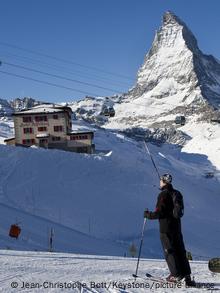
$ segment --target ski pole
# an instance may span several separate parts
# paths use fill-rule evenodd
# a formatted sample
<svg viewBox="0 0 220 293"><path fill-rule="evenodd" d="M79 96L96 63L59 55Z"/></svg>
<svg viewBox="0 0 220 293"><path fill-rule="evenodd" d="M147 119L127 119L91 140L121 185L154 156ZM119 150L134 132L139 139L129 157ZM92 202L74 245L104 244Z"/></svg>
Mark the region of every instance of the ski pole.
<svg viewBox="0 0 220 293"><path fill-rule="evenodd" d="M131 275L135 278L136 278L139 276L137 275L138 271L139 264L141 253L142 247L144 235L145 226L146 222L146 218L144 218L144 220L141 236L141 240L140 244L138 257L136 269L135 274Z"/></svg>
<svg viewBox="0 0 220 293"><path fill-rule="evenodd" d="M157 167L151 154L147 145L146 141L144 139L144 142L145 148L151 159L153 165L160 180L160 175Z"/></svg>

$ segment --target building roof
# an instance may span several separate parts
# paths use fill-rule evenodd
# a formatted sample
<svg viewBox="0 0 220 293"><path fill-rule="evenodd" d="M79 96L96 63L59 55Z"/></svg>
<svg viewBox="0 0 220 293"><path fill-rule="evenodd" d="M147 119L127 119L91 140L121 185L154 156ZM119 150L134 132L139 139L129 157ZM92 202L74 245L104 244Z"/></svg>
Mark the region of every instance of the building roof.
<svg viewBox="0 0 220 293"><path fill-rule="evenodd" d="M15 139L15 137L10 137L12 138L8 138L4 139L4 142L10 141Z"/></svg>
<svg viewBox="0 0 220 293"><path fill-rule="evenodd" d="M72 109L69 107L60 105L50 104L41 104L43 105L38 105L32 108L25 110L17 112L16 112L12 115L25 115L36 114L40 114L57 113L67 111L67 110L72 112Z"/></svg>
<svg viewBox="0 0 220 293"><path fill-rule="evenodd" d="M86 134L90 133L94 134L94 131L88 130L84 130L81 129L77 130L73 130L69 132L68 131L68 135L77 134Z"/></svg>

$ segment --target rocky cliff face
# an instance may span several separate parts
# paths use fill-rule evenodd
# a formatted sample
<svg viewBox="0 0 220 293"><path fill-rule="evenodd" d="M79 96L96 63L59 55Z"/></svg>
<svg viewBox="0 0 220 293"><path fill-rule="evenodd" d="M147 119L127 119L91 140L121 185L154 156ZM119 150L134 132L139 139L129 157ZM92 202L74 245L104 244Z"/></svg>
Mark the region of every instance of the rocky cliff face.
<svg viewBox="0 0 220 293"><path fill-rule="evenodd" d="M13 109L7 100L1 99L0 100L0 117L6 117L11 116L12 112L13 114Z"/></svg>
<svg viewBox="0 0 220 293"><path fill-rule="evenodd" d="M33 99L28 97L23 97L25 98L16 98L10 101L8 101L4 99L0 99L0 117L11 117L12 113L16 112L14 111L19 111L21 110L30 108L37 105L41 103Z"/></svg>
<svg viewBox="0 0 220 293"><path fill-rule="evenodd" d="M16 111L19 111L25 109L31 108L41 103L32 98L28 97L23 97L25 98L17 98L11 101L10 102L11 107Z"/></svg>
<svg viewBox="0 0 220 293"><path fill-rule="evenodd" d="M191 93L190 89L197 87L197 79L193 63L193 52L199 55L199 51L196 40L184 23L177 17L169 12L166 12L163 18L163 25L156 34L151 48L149 52L146 56L143 64L138 73L137 86L142 88L145 92L156 90L152 95L156 98L161 98L173 95L178 90L181 92L186 89L183 85L187 85L187 91L184 92L185 96L189 93ZM166 88L164 83L169 84Z"/></svg>
<svg viewBox="0 0 220 293"><path fill-rule="evenodd" d="M197 40L188 28L185 23L172 13L170 12L166 12L163 17L163 21L162 26L156 34L151 48L146 56L143 64L138 73L136 86L134 87L133 92L134 94L137 87L144 93L154 90L152 93L155 98L164 98L168 96L171 96L178 91L179 94L183 94L183 101L186 103L192 103L192 102L200 104L207 101L216 108L220 108L220 63L212 56L204 55L198 47ZM189 98L196 89L198 91L193 100Z"/></svg>

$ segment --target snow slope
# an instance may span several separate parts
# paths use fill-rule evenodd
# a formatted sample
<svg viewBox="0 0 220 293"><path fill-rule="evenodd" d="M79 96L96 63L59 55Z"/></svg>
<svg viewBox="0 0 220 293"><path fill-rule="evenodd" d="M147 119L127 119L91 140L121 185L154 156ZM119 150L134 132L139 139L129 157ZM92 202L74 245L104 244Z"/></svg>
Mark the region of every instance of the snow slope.
<svg viewBox="0 0 220 293"><path fill-rule="evenodd" d="M14 124L12 120L6 117L0 117L0 143L3 144L4 144L4 139L11 137L15 136L14 135Z"/></svg>
<svg viewBox="0 0 220 293"><path fill-rule="evenodd" d="M110 257L104 256L100 257L88 255L65 254L57 253L15 252L17 251L0 251L1 259L1 263L4 268L0 274L1 292L16 292L25 290L25 292L57 292L66 291L87 293L91 292L96 293L100 292L121 293L138 293L151 291L152 292L201 292L201 289L191 288L185 288L184 283L175 289L166 288L167 284L162 284L144 279L137 279L135 283L132 275L135 271L136 263L137 259L128 258ZM220 277L209 272L207 266L207 262L191 262L191 266L194 278L198 282L205 282L206 288L220 288ZM139 270L140 275L144 276L146 272L164 277L167 276L168 272L165 262L160 260L141 259ZM146 286L145 290L142 286Z"/></svg>
<svg viewBox="0 0 220 293"><path fill-rule="evenodd" d="M55 150L36 149L4 146L0 144L0 197L1 235L0 248L7 248L48 250L47 230L51 228L55 228L54 250L59 251L66 251L97 254L120 255L128 254L129 246L133 241L138 247L141 227L143 222L143 212L144 208L154 209L158 188L158 180L149 157L146 153L142 142L137 142L120 134L103 129L96 129L95 138L97 153L93 155L79 154ZM187 247L193 254L195 258L214 256L219 253L219 236L220 218L218 208L220 200L219 193L219 172L211 163L205 155L196 154L191 151L181 152L177 146L166 144L160 147L148 144L150 148L161 173L168 172L172 173L174 177L174 186L182 191L185 199L186 213L183 222L183 229ZM159 239L157 222L148 222L142 255L150 257L162 257ZM8 237L9 226L18 220L22 229L21 239L15 241ZM207 179L203 176L207 169L215 171L215 178ZM78 126L89 127L81 121L74 121Z"/></svg>
<svg viewBox="0 0 220 293"><path fill-rule="evenodd" d="M191 138L191 140L184 146L182 150L185 152L189 153L193 152L199 154L205 154L213 165L214 169L220 170L220 162L219 158L220 154L220 127L218 124L214 125L206 122L202 122L198 123L193 122L181 127L181 130L188 134ZM208 168L207 171L209 171Z"/></svg>

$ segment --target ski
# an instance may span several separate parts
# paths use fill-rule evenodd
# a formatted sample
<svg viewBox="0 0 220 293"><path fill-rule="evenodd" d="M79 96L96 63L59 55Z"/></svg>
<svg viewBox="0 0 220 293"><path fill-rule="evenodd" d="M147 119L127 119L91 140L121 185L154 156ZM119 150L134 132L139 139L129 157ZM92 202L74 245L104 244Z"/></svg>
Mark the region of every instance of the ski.
<svg viewBox="0 0 220 293"><path fill-rule="evenodd" d="M182 281L176 282L167 281L165 278L160 277L151 275L152 274L146 273L145 275L147 278L148 279L155 282L164 283L179 284L183 284L183 283Z"/></svg>
<svg viewBox="0 0 220 293"><path fill-rule="evenodd" d="M143 276L135 275L136 274L131 275L136 279L137 278L147 281L145 280L149 280L156 283L162 283L177 284L183 284L183 282L179 281L181 282L175 282L177 283L169 281L168 281L165 279L161 277L154 276L148 273L146 273L145 276L141 277Z"/></svg>
<svg viewBox="0 0 220 293"><path fill-rule="evenodd" d="M196 282L195 284L195 288L194 286L190 287L191 286L186 286L184 281L174 282L167 281L167 280L161 277L154 276L148 273L145 274L146 278L154 282L156 282L164 284L168 283L169 284L178 284L187 288L192 288L201 289L209 291L220 291L220 287L219 289L220 283L214 283Z"/></svg>
<svg viewBox="0 0 220 293"><path fill-rule="evenodd" d="M185 289L189 288L201 290L214 292L215 291L220 291L220 283L212 282L195 282L195 286L188 286L186 285L184 280L178 282L174 282L168 281L164 278L157 276L151 275L153 274L146 273L145 276L142 276L133 274L132 277L134 277L136 282L138 280L146 282L150 282L152 283L150 287L152 289L156 288L157 289L161 288L166 289L184 288Z"/></svg>

